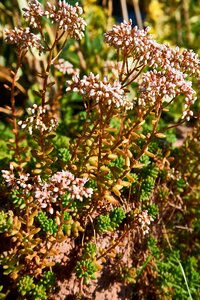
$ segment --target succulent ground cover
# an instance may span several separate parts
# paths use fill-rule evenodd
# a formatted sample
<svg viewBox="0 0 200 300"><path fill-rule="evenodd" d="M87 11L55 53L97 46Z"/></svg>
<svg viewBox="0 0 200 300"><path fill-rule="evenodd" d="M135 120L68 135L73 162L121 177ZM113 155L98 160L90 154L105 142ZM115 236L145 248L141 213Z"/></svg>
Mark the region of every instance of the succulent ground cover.
<svg viewBox="0 0 200 300"><path fill-rule="evenodd" d="M99 30L92 32L94 21L89 13L84 15L82 7L78 3L70 4L65 1L41 3L36 0L30 0L23 10L23 18L19 16L20 26L13 29L6 27L4 33L5 45L12 55L6 59L11 61L4 88L9 96L8 104L0 108L3 116L0 126L2 142L0 186L1 190L0 229L2 244L0 249L1 275L1 299L65 299L97 299L99 290L103 290L101 299L105 298L110 285L119 283L120 290L116 296L120 299L194 299L199 298L199 238L199 166L199 137L198 98L194 79L200 75L200 60L192 50L171 47L167 44L159 44L149 33L149 29L137 29L130 21L115 25L103 34L103 25ZM192 122L192 130L180 148L173 146L176 139L176 127ZM17 103L17 96L22 90L25 95L25 103ZM58 284L61 288L64 277L65 292L59 296ZM107 290L103 280L107 273ZM171 117L176 108L176 118ZM23 82L27 89L24 93Z"/></svg>

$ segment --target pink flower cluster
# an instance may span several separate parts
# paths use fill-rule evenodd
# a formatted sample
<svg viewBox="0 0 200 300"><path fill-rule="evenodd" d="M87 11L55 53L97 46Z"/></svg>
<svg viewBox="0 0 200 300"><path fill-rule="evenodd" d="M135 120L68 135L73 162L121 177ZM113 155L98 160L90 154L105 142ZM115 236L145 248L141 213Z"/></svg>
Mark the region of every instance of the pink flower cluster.
<svg viewBox="0 0 200 300"><path fill-rule="evenodd" d="M28 8L23 9L25 12L23 16L29 23L31 27L38 28L41 26L41 17L46 17L50 19L54 24L54 22L58 24L58 28L67 32L69 36L74 38L78 40L82 39L84 35L83 31L85 30L86 23L83 18L79 17L84 13L82 9L77 3L73 6L69 4L64 0L63 1L59 0L57 5L54 5L47 1L47 8L45 11L38 0L30 0L28 3Z"/></svg>
<svg viewBox="0 0 200 300"><path fill-rule="evenodd" d="M78 40L82 39L84 35L83 31L85 30L86 24L86 23L83 18L79 16L82 15L83 11L81 7L77 3L73 6L69 4L64 0L63 1L59 0L58 5L58 7L55 6L48 2L47 1L48 8L49 9L45 11L44 15L48 18L52 20L52 22L54 22L58 24L59 29L61 29L67 32L69 36L74 38Z"/></svg>
<svg viewBox="0 0 200 300"><path fill-rule="evenodd" d="M142 81L139 87L140 97L138 102L140 106L145 107L149 107L153 106L157 103L164 101L168 102L172 100L179 95L185 95L185 109L183 117L189 118L188 117L192 116L192 112L189 107L196 101L195 92L192 87L192 83L186 80L186 75L179 71L172 68L170 72L165 72L154 70L144 73L142 77Z"/></svg>
<svg viewBox="0 0 200 300"><path fill-rule="evenodd" d="M30 48L34 48L34 47L39 50L40 54L43 50L43 47L38 36L30 32L30 28L28 27L24 29L22 28L16 28L12 30L5 29L5 41L9 44L14 44L16 45L18 49L27 51Z"/></svg>
<svg viewBox="0 0 200 300"><path fill-rule="evenodd" d="M44 10L38 0L30 0L28 3L28 7L23 9L24 11L24 19L28 21L30 26L34 28L39 28L41 31L41 18L44 17L51 19L52 23L58 23L58 28L68 33L68 36L72 37L78 40L82 39L84 35L83 31L85 30L86 22L80 16L83 12L82 8L76 2L75 6L70 5L64 1L59 1L57 6L53 5L48 2L48 9ZM38 36L30 32L30 28L28 27L24 29L22 28L16 28L12 30L5 30L5 39L7 43L17 45L18 49L27 50L30 48L36 47L41 54L44 48L42 45Z"/></svg>
<svg viewBox="0 0 200 300"><path fill-rule="evenodd" d="M140 95L138 103L144 111L148 107L159 105L162 101L169 102L179 95L183 94L185 97L185 103L184 110L182 114L182 118L189 120L193 113L189 107L196 101L195 92L192 88L192 83L186 80L186 74L190 75L195 74L200 75L200 61L197 55L191 50L186 50L181 51L178 47L174 48L170 48L167 44L162 45L156 42L148 32L148 28L144 30L140 30L136 27L132 28L132 21L124 22L119 25L114 25L112 29L105 34L105 38L108 43L117 49L121 49L124 55L131 56L136 59L138 65L148 66L154 68L154 70L146 73L142 76L142 81L139 87ZM163 70L158 72L156 68L160 68Z"/></svg>
<svg viewBox="0 0 200 300"><path fill-rule="evenodd" d="M105 34L105 38L106 42L117 49L121 49L127 54L131 54L139 60L139 64L147 65L155 68L160 67L166 70L175 69L180 70L189 74L196 74L200 75L200 61L197 55L191 50L185 50L181 52L180 47L170 48L167 44L162 45L158 43L148 34L149 28L139 30L136 25L133 29L132 26L132 22L130 19L128 23L125 21L119 25L114 25L112 29Z"/></svg>
<svg viewBox="0 0 200 300"><path fill-rule="evenodd" d="M5 181L8 186L14 189L18 189L22 188L26 194L27 193L30 192L31 188L32 190L32 185L29 183L27 183L29 179L30 175L31 174L27 173L20 172L17 178L14 172L14 168L12 164L10 164L10 170L2 170L2 177L3 177Z"/></svg>
<svg viewBox="0 0 200 300"><path fill-rule="evenodd" d="M48 182L41 182L41 180L38 176L40 184L36 187L35 192L35 196L42 208L48 208L49 212L53 214L53 209L52 204L57 202L60 196L65 195L63 194L68 193L68 198L71 199L76 199L82 201L83 201L84 196L85 198L89 198L91 197L93 193L93 189L91 188L85 188L84 185L86 184L87 180L86 178L76 178L73 174L68 171L63 171L55 173L51 178L50 178Z"/></svg>
<svg viewBox="0 0 200 300"><path fill-rule="evenodd" d="M126 109L131 109L133 104L129 102L126 98L125 92L124 91L119 81L115 81L113 84L109 83L108 78L104 77L102 81L100 80L99 75L95 75L91 72L89 76L83 76L82 80L78 75L73 76L72 81L67 81L67 83L68 87L67 87L66 91L77 91L87 99L89 99L93 100L97 103L101 102L108 105L114 105L116 108L123 107Z"/></svg>
<svg viewBox="0 0 200 300"><path fill-rule="evenodd" d="M152 221L154 221L152 217L148 215L148 211L146 210L142 212L137 214L136 215L138 223L143 234L144 235L148 234L150 230L149 224L150 225Z"/></svg>
<svg viewBox="0 0 200 300"><path fill-rule="evenodd" d="M24 13L23 15L24 19L28 21L31 27L38 28L38 25L40 25L40 16L41 18L44 14L44 11L39 1L36 0L32 0L28 2L28 6L27 8L23 8Z"/></svg>
<svg viewBox="0 0 200 300"><path fill-rule="evenodd" d="M60 72L64 74L73 75L77 74L78 73L78 69L74 69L73 65L69 62L61 58L62 59L59 59L57 64L54 64L54 67Z"/></svg>
<svg viewBox="0 0 200 300"><path fill-rule="evenodd" d="M10 170L2 170L2 176L7 186L13 189L20 189L24 195L30 192L35 196L35 198L42 208L47 208L50 213L53 213L53 209L52 204L57 202L61 196L67 193L70 200L76 199L83 202L83 198L91 198L93 192L93 188L86 188L85 185L88 179L84 178L76 178L71 172L67 171L63 171L55 173L47 182L43 182L40 177L41 176L34 177L34 184L29 183L30 177L30 173L19 172L17 176L14 172L14 168L12 164L10 164Z"/></svg>
<svg viewBox="0 0 200 300"><path fill-rule="evenodd" d="M197 54L191 49L184 49L182 53L181 54L181 63L180 65L184 73L185 72L186 72L190 74L194 74L196 73L199 77L200 73L200 61Z"/></svg>
<svg viewBox="0 0 200 300"><path fill-rule="evenodd" d="M41 131L45 133L48 133L56 130L58 123L56 119L52 117L48 114L48 108L46 105L43 109L42 106L38 106L35 104L34 103L33 108L28 109L29 114L31 114L30 118L29 116L25 121L20 121L19 120L18 125L20 125L22 129L27 128L30 134L32 135L34 131Z"/></svg>
<svg viewBox="0 0 200 300"><path fill-rule="evenodd" d="M132 30L132 22L130 19L129 22L124 21L124 22L119 25L113 25L113 26L112 30L108 31L105 35L105 39L107 43L108 43L115 48L124 50L129 51L132 46L134 38L134 36Z"/></svg>

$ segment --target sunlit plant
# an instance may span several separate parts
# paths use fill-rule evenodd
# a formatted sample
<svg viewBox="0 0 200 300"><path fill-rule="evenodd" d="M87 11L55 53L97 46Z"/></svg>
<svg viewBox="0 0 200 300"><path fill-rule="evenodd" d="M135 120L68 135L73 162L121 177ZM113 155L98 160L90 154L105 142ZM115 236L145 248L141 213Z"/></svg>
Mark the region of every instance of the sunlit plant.
<svg viewBox="0 0 200 300"><path fill-rule="evenodd" d="M48 299L48 293L52 293L59 264L55 259L64 243L69 249L69 257L72 267L66 264L66 271L76 275L76 283L80 285L80 292L84 294L84 286L101 275L101 270L107 265L115 265L114 269L123 282L136 285L136 294L146 295L145 284L140 282L147 282L153 268L153 251L155 247L148 246L147 239L150 233L162 244L167 216L173 217L174 209L183 211L180 221L184 216L184 201L189 201L190 188L197 184L198 173L191 183L187 173L182 172L178 160L181 160L169 141L168 131L191 119L196 120L193 110L193 106L196 100L196 93L192 85L192 76L200 76L200 61L195 53L191 50L175 48L157 43L149 33L148 28L143 30L133 27L131 20L115 26L104 35L105 41L112 48L113 60L106 75L84 72L60 56L67 50L68 41L75 40L80 44L83 39L86 26L82 9L77 2L73 7L65 1L60 1L55 5L48 3L43 7L37 0L30 0L23 16L29 27L5 30L5 42L14 46L17 54L16 68L12 71L12 83L7 88L10 94L10 104L5 110L9 117L13 137L9 141L9 154L11 158L1 172L1 188L4 201L0 213L0 231L9 242L1 251L0 259L3 269L3 274L11 278L11 288L16 289L18 294L26 299ZM35 100L31 107L27 107L27 113L18 111L15 100L22 63L28 52L35 53L35 48L45 59L40 71L35 75L39 90L34 90ZM60 113L63 93L70 98L81 99L81 110L68 121L71 125L75 124L75 130L69 134L67 126ZM177 122L171 125L162 120L177 97L181 97L183 104L182 111ZM49 21L54 25L53 37L45 28ZM158 257L158 270L169 269ZM197 139L195 136L190 143L195 150ZM61 144L60 133L67 138ZM77 252L72 261L72 251ZM185 145L185 152L189 151L189 146ZM127 267L125 256L130 260ZM131 250L125 246L131 243ZM188 286L187 293L192 295ZM190 174L194 172L195 168L190 170Z"/></svg>

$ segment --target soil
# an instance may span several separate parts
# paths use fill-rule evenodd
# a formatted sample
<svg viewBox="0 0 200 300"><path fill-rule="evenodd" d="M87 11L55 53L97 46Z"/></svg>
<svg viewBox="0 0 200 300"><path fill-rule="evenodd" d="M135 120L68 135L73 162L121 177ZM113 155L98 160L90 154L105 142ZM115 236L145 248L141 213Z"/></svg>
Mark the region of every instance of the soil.
<svg viewBox="0 0 200 300"><path fill-rule="evenodd" d="M73 271L74 266L72 264L70 267L69 263L73 263L72 255L76 256L76 250L69 249L70 245L65 242L59 247L60 254L54 259L57 263L56 272L59 276L58 281L58 286L55 292L49 299L50 300L101 300L131 300L132 286L131 284L124 284L116 281L116 278L113 276L109 266L104 265L102 269L98 274L97 280L91 280L89 284L82 286L81 281L77 279ZM124 242L127 244L128 240ZM128 249L128 247L125 248ZM76 259L73 260L76 261Z"/></svg>
<svg viewBox="0 0 200 300"><path fill-rule="evenodd" d="M66 274L66 270L70 271L69 270L68 266L65 261L67 261L66 255L61 252L60 256L62 261L59 265L56 273L59 274L58 287L54 294L48 299L53 300L79 300L77 299L86 300L90 299L95 300L115 300L119 299L124 300L131 300L131 285L129 284L126 285L118 282L116 282L116 278L114 278L109 269L109 267L105 266L103 268L98 274L98 278L96 280L92 280L88 285L81 286L81 281L77 279L73 272L72 275ZM66 248L65 245L62 245L62 249Z"/></svg>

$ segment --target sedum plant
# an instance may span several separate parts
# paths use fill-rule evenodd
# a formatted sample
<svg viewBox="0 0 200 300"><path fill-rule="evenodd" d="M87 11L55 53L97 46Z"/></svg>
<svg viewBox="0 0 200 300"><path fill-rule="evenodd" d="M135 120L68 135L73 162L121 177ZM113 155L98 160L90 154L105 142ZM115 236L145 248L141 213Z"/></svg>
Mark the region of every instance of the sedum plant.
<svg viewBox="0 0 200 300"><path fill-rule="evenodd" d="M157 257L158 269L154 269L156 257L146 243L149 234L155 235L160 243L164 245L169 226L170 237L175 235L177 219L173 218L174 210L180 210L179 223L182 224L187 216L184 207L189 204L194 194L190 191L197 186L199 176L193 161L188 175L181 167L181 151L177 153L170 142L172 129L191 119L195 121L196 117L193 112L193 106L196 100L196 93L192 85L192 77L200 74L200 60L192 50L174 48L157 43L147 31L132 26L131 20L114 26L104 36L107 47L111 47L112 62L106 61L106 71L101 74L93 74L90 67L78 68L60 56L68 50L70 43L78 43L79 54L83 65L84 51L82 51L86 22L83 17L83 11L77 2L74 6L64 1L60 1L55 5L48 2L43 6L38 0L30 0L22 15L29 26L5 30L5 40L7 44L15 46L17 57L16 69L11 71L12 79L11 85L7 86L10 96L10 105L4 109L9 118L11 138L8 142L7 164L1 169L2 208L0 212L0 227L2 236L10 242L2 246L0 257L4 275L10 278L10 286L3 289L16 290L17 296L26 299L48 299L48 294L53 292L53 287L59 274L59 267L63 265L69 276L76 274L75 284L80 287L80 293L85 294L87 284L104 273L100 270L114 265L113 272L124 283L135 284L135 296L149 297L146 287L155 277L159 276L159 270L171 270ZM45 59L35 77L35 83L38 89L31 90L34 100L30 108L27 100L26 110L20 111L16 106L16 96L22 63L31 53L36 61L39 54ZM67 122L60 112L63 108L62 96L75 101L78 96L81 107ZM177 97L181 97L181 113L176 123L172 124L163 121L171 106L177 101ZM190 142L195 153L197 141L195 128L193 137L183 148L185 152L189 152ZM64 243L67 250L64 261L56 260ZM158 292L153 284L151 293L163 295L162 281ZM166 224L168 215L172 219L175 225ZM180 234L175 243L175 249L182 238ZM50 21L54 30L46 30ZM188 179L191 174L195 177L193 183ZM67 130L74 125L74 131ZM98 70L105 68L99 64ZM192 294L197 292L193 287ZM197 204L194 199L193 208Z"/></svg>

